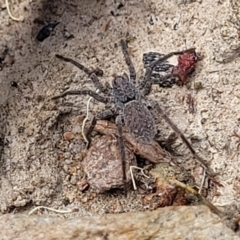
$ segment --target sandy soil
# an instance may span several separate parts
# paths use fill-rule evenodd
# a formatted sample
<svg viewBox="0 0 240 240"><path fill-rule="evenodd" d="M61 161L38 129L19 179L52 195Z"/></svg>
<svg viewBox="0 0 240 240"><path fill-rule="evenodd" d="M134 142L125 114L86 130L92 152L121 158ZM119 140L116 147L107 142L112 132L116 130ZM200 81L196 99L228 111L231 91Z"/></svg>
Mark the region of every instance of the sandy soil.
<svg viewBox="0 0 240 240"><path fill-rule="evenodd" d="M0 165L1 179L0 209L2 213L32 208L39 205L50 206L56 208L78 208L78 212L73 214L80 216L112 212L138 211L143 209L140 193L131 190L126 200L122 190L104 194L97 194L89 190L81 193L79 185L85 176L80 164L81 153L85 146L81 134L81 124L86 112L86 104L88 97L72 97L58 102L50 101L52 97L67 89L93 88L90 80L78 69L55 58L56 53L71 57L90 67L100 67L104 72L103 82L110 82L114 74L121 74L128 69L124 62L119 44L120 39L128 39L132 58L137 70L138 79L144 72L142 60L143 53L151 51L163 53L195 47L202 59L199 63L187 86L164 89L154 86L150 97L157 100L192 143L197 152L211 163L211 167L218 173L222 187L214 187L208 197L217 206L232 206L239 212L240 187L238 162L239 154L237 137L232 137L234 132L239 133L239 94L240 88L238 83L239 63L238 58L240 43L238 27L240 23L240 6L237 0L225 1L176 1L143 0L117 1L106 0L92 1L39 1L24 1L10 3L14 16L24 16L24 22L15 22L8 16L5 3L0 0L0 36L0 61L2 68L0 75L1 90L0 95L0 134L1 154ZM42 42L35 40L39 31L45 24L56 21L60 22L51 36ZM192 156L179 139L176 144L176 152L181 153L180 161L192 162ZM158 125L163 138L173 131L161 119ZM195 112L190 114L186 100L189 93L194 98ZM63 134L68 131L74 132L75 138L70 141L64 140ZM92 114L102 109L103 105L96 102L91 107ZM72 34L75 38L67 39L67 33ZM202 88L198 88L201 82Z"/></svg>

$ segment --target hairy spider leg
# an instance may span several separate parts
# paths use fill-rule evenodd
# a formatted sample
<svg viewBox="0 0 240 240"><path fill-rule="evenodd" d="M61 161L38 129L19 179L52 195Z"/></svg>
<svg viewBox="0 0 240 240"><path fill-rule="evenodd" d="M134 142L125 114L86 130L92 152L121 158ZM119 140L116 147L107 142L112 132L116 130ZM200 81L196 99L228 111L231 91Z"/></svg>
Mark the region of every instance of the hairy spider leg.
<svg viewBox="0 0 240 240"><path fill-rule="evenodd" d="M127 42L122 39L120 42L124 58L127 65L129 69L131 83L132 82L135 86L136 82L136 72L132 61L129 55L128 51Z"/></svg>
<svg viewBox="0 0 240 240"><path fill-rule="evenodd" d="M109 89L103 85L100 81L97 76L101 76L103 75L103 71L101 69L97 68L93 70L91 70L79 63L70 58L65 57L58 54L55 55L55 56L60 59L66 61L64 62L69 62L83 71L90 77L93 83L97 89L99 89L100 92L107 93L109 92Z"/></svg>
<svg viewBox="0 0 240 240"><path fill-rule="evenodd" d="M179 74L172 73L164 76L159 76L159 78L152 78L147 81L144 81L144 80L140 83L139 87L143 96L149 95L152 87L152 85L157 84L162 87L172 87L173 84L171 79L177 77L178 79L179 75Z"/></svg>
<svg viewBox="0 0 240 240"><path fill-rule="evenodd" d="M101 75L103 74L101 70L97 69L96 69L92 71L88 69L88 68L77 62L71 59L57 54L56 57L67 62L69 62L76 66L87 74L89 75L95 86L98 89L106 95L107 96L103 96L91 90L85 89L87 90L72 90L66 91L59 95L52 97L53 100L56 99L64 97L68 95L88 95L92 97L98 101L106 104L108 103L110 98L109 96L110 92L99 80L96 74ZM114 116L114 112L113 109L108 109L106 110L101 112L96 115L91 121L89 129L87 130L86 137L88 142L87 143L87 147L88 149L91 143L91 134L96 124L97 119L98 120L102 120L110 118Z"/></svg>
<svg viewBox="0 0 240 240"><path fill-rule="evenodd" d="M59 95L52 97L52 101L53 100L64 97L68 95L88 95L99 101L99 102L106 103L108 102L108 97L99 95L99 94L91 90L85 89L87 90L72 90L66 91Z"/></svg>
<svg viewBox="0 0 240 240"><path fill-rule="evenodd" d="M125 147L123 137L122 128L123 122L123 118L122 114L121 114L117 116L116 121L115 121L117 126L118 132L119 150L122 162L123 179L124 187L124 192L126 198L127 196L127 185L126 166L126 162ZM134 86L136 83L136 71L134 67L133 63L129 55L128 51L127 42L122 39L120 42L122 51L126 65L127 65L129 70L129 75L130 81ZM125 74L122 76L126 79L128 79L128 76Z"/></svg>
<svg viewBox="0 0 240 240"><path fill-rule="evenodd" d="M109 109L105 110L96 114L92 119L90 123L90 127L88 129L86 133L87 145L86 147L89 148L91 143L91 134L94 129L97 122L97 120L106 120L112 118L110 117L114 117L115 113L113 109Z"/></svg>
<svg viewBox="0 0 240 240"><path fill-rule="evenodd" d="M155 109L157 110L157 114L158 112L162 118L163 118L182 140L185 144L196 159L199 163L201 163L206 170L209 170L209 168L206 160L203 159L199 156L197 154L193 148L190 143L183 134L177 126L164 112L160 106L156 101L152 101L153 105L153 109ZM156 116L156 113L154 113L152 114Z"/></svg>
<svg viewBox="0 0 240 240"><path fill-rule="evenodd" d="M123 132L122 128L123 122L122 115L118 115L120 116L117 116L116 121L115 120L117 127L119 136L118 137L119 146L120 154L122 162L123 182L124 184L124 193L126 198L127 196L127 184L126 167L126 162L125 147L123 137Z"/></svg>
<svg viewBox="0 0 240 240"><path fill-rule="evenodd" d="M97 120L105 120L110 118L114 116L114 112L113 109L108 109L99 113L94 117L91 119L89 130L88 128L86 135L87 143L87 147L88 149L91 143L91 134L94 129ZM92 97L100 102L106 103L108 102L108 98L107 97L98 95L97 93L90 90L73 90L71 91L67 91L59 95L52 97L53 100L64 97L68 95L88 95Z"/></svg>

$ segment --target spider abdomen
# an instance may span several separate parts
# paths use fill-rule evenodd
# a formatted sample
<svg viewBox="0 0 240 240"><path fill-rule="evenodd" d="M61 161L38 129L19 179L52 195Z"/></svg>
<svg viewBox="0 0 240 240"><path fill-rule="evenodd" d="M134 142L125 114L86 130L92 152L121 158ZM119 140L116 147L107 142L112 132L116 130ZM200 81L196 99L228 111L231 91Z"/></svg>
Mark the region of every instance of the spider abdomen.
<svg viewBox="0 0 240 240"><path fill-rule="evenodd" d="M154 119L151 113L147 107L141 102L134 100L129 102L124 106L123 115L125 125L128 130L134 137L142 142L147 143L149 143L155 137L156 133L156 127Z"/></svg>

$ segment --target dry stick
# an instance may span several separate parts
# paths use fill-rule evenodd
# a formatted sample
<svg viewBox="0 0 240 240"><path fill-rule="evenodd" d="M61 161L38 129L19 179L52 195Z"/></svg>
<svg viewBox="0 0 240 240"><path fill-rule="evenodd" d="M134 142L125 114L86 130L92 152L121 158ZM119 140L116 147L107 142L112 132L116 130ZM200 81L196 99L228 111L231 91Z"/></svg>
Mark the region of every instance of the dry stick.
<svg viewBox="0 0 240 240"><path fill-rule="evenodd" d="M25 17L21 16L18 18L14 17L11 12L9 4L9 0L5 0L5 2L8 14L10 17L12 19L16 21L22 21L25 19L23 18Z"/></svg>

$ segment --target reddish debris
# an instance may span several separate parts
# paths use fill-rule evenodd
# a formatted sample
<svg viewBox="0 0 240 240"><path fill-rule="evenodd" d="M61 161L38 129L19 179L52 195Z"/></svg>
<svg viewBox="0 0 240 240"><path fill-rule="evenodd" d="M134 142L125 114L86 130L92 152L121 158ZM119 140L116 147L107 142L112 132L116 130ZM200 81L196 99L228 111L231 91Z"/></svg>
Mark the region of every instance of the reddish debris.
<svg viewBox="0 0 240 240"><path fill-rule="evenodd" d="M172 73L177 74L179 74L179 82L176 84L180 85L184 85L187 80L187 77L189 73L193 72L194 68L195 70L195 65L198 61L199 59L195 51L195 48L191 49L189 49L191 50L182 54L178 57L178 65L174 67L173 66Z"/></svg>
<svg viewBox="0 0 240 240"><path fill-rule="evenodd" d="M156 179L155 188L155 192L153 193L147 194L143 196L142 201L143 199L143 204L145 208L150 210L154 210L161 207L172 206L177 206L188 205L189 203L187 196L184 189L182 189L177 186L170 184L164 177L160 177Z"/></svg>

